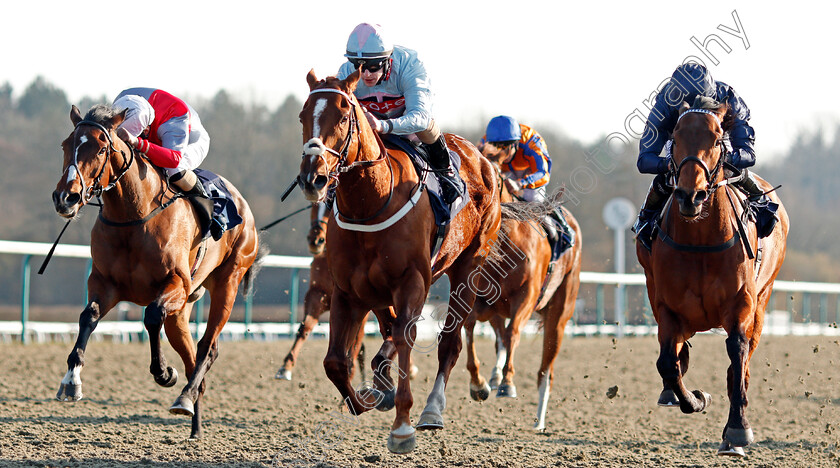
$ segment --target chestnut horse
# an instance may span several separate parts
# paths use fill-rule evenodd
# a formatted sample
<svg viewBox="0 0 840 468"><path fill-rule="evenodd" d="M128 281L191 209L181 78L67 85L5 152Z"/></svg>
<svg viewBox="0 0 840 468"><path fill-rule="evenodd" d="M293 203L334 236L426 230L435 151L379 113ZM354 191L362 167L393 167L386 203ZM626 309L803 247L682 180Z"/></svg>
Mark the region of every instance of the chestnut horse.
<svg viewBox="0 0 840 468"><path fill-rule="evenodd" d="M328 220L333 216L324 203L313 203L311 208L310 229L307 235L308 248L313 255L313 260L310 267L310 285L304 299L304 305L305 315L291 348L284 360L284 365L275 373L275 378L279 380L292 380L292 371L296 363L298 355L304 343L313 329L317 325L322 314L329 311L333 288L332 278L328 268L325 250ZM363 383L365 379L364 361L365 359L364 344L365 331L362 325L352 350L352 355L356 356ZM418 372L418 368L412 364L409 377L414 378ZM372 363L375 371L377 365L381 364L381 359L374 359ZM355 369L355 365L351 370L350 379L352 380ZM367 322L366 316L363 322Z"/></svg>
<svg viewBox="0 0 840 468"><path fill-rule="evenodd" d="M281 380L291 380L297 357L304 343L313 329L318 323L321 315L330 309L330 302L333 288L331 276L328 269L325 248L327 224L331 214L327 209L325 203L313 203L310 212L310 227L307 237L308 248L313 257L310 269L309 287L304 298L304 318L301 323L291 349L284 360L283 366L277 371L275 378ZM362 380L365 381L364 364L364 327L360 327L352 354L357 357ZM352 367L350 379L356 368Z"/></svg>
<svg viewBox="0 0 840 468"><path fill-rule="evenodd" d="M743 447L754 441L753 432L745 414L750 374L749 363L760 339L765 311L775 279L784 260L789 222L788 217L775 191L767 195L778 204L779 222L769 237L759 240L753 224L741 228L738 219L742 211L740 204L736 210L735 194L723 169L723 138L732 121L727 104L709 103L693 109L684 103L674 131L671 163L676 172L675 190L665 210L665 217L650 251L637 242L637 256L645 272L649 299L657 324L661 352L656 365L665 385L658 403L663 406L679 406L684 413L702 412L710 402L710 395L700 390L688 391L682 379L688 369L689 351L686 341L697 332L721 327L727 332L726 349L730 362L727 374L727 388L731 405L718 454L744 456ZM758 246L762 254L754 260L750 254ZM767 182L758 180L765 191L773 190Z"/></svg>
<svg viewBox="0 0 840 468"><path fill-rule="evenodd" d="M98 105L83 117L74 105L69 115L75 129L62 144L64 155L62 175L53 194L54 207L61 217L72 219L95 195L102 200L101 211L91 233L92 270L88 279L88 304L80 315L78 338L68 358L68 368L57 395L58 400L76 401L82 398L80 374L88 341L99 321L120 301L129 301L145 307L144 323L149 336L151 351L150 371L159 385L169 387L177 382L178 372L168 365L161 348L160 333L162 326L170 343L182 359L189 381L170 409L171 413L192 415L191 438L201 438L200 398L206 387L204 377L219 354L217 339L231 312L240 282L244 279L247 292L259 266L258 257L262 256L252 214L247 203L231 183L226 182L243 222L225 233L219 241L203 240L191 203L185 199L175 199L160 171L116 136L115 130L125 118L125 111L118 113L108 106ZM192 303L206 291L210 291L211 304L205 333L195 350L188 324Z"/></svg>
<svg viewBox="0 0 840 468"><path fill-rule="evenodd" d="M477 297L474 307L474 314L470 314L464 325L467 351L467 367L471 375L470 394L474 400L485 400L494 386L498 388L496 397L517 397L516 388L513 382L514 371L514 355L519 342L521 331L535 310L540 314L544 334L542 358L537 380L539 395L534 430L544 430L547 405L553 378L553 364L561 346L565 328L574 311L580 280L582 239L579 225L568 209L562 208L567 221L574 231L576 243L551 264L551 247L545 234L535 221L521 221L505 216L500 233L503 261L495 263L500 267L490 278L498 294L491 298ZM489 385L479 371L479 362L473 339L475 321L491 321L497 336L497 358ZM487 145L483 152L494 164L498 174L502 202L510 202L513 198L508 191L499 167L498 153ZM502 326L505 319L510 319L506 328ZM503 204L503 211L510 208ZM550 209L551 201L545 204Z"/></svg>
<svg viewBox="0 0 840 468"><path fill-rule="evenodd" d="M443 429L444 390L461 348L461 329L477 294L469 285L474 276L481 273L481 267L496 238L500 223L500 205L493 167L466 139L446 134L448 147L460 154L461 162L460 175L467 182L469 199L463 209L451 220L449 231L436 258L431 260L431 245L436 231L430 202L423 183L408 155L398 150L388 150L370 127L361 106L353 95L359 76L358 70L343 81L331 76L320 82L311 70L307 76L310 94L300 114L303 129L304 153L298 180L307 199L314 202L325 199L331 189L335 191L335 215L328 225L327 255L334 283L330 319L330 343L324 362L326 373L336 386L352 414L357 415L374 408L386 410L394 387L381 377L383 368L395 364L388 359L382 361L372 389L357 393L350 385L348 352L368 311L374 309L385 336L393 336L393 342L385 341L378 357L398 353L398 386L395 396L396 414L387 445L392 452L408 453L416 446L415 429L411 424L409 412L413 403L409 379L410 353L416 337L415 323L419 318L431 284L446 272L453 286L448 311L438 345L439 368L431 393L417 423L416 429ZM381 313L393 306L391 314Z"/></svg>

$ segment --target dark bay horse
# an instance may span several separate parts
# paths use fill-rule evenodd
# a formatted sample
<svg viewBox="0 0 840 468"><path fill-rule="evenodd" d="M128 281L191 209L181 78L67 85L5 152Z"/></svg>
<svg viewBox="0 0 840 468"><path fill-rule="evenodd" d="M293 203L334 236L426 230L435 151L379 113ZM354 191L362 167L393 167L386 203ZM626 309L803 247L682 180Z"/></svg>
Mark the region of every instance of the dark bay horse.
<svg viewBox="0 0 840 468"><path fill-rule="evenodd" d="M258 268L261 255L257 232L249 206L233 185L225 180L244 222L225 233L219 241L202 240L192 204L186 199L172 200L173 195L160 171L116 137L115 131L125 116L125 111L117 114L111 107L93 106L84 118L74 105L69 115L75 129L62 144L64 155L62 175L53 194L55 209L63 218L73 218L94 196L101 197L102 208L91 233L92 270L88 279L88 304L80 315L78 338L68 358L68 368L57 395L58 400L76 401L82 398L80 374L88 341L99 321L120 301L129 301L145 307L144 324L148 332L151 350L150 370L159 386L171 387L177 382L178 372L168 365L162 352L160 332L163 327L170 343L182 359L189 381L169 411L192 416L191 438L201 438L200 398L206 387L204 378L218 355L218 336L229 317L241 280L247 292ZM211 303L205 332L196 349L188 325L192 304L206 291L210 291Z"/></svg>
<svg viewBox="0 0 840 468"><path fill-rule="evenodd" d="M467 182L470 201L451 221L449 231L436 258L431 260L431 246L436 229L429 199L420 178L408 156L399 150L388 150L370 127L361 106L353 95L359 76L358 70L343 81L331 76L319 82L312 70L307 76L310 94L300 114L303 129L304 153L298 181L309 201L323 201L331 188L335 190L335 210L339 213L328 223L327 256L334 283L330 319L330 344L324 363L326 373L336 386L352 414L357 415L374 408L387 410L389 405L380 406L394 390L388 381L376 377L374 388L358 392L351 387L349 377L349 350L368 311L374 309L383 331L383 337L393 336L392 345L386 341L378 356L398 355L398 365L387 358L376 369L396 368L399 381L395 396L396 414L387 445L392 452L408 453L416 446L415 429L411 424L409 412L413 403L409 379L410 353L416 338L416 327L432 281L447 273L452 285L448 312L438 342L439 367L433 388L417 423L417 429L442 429L445 400L444 390L461 348L461 329L478 293L469 285L474 276L478 275L496 237L500 222L499 196L493 168L468 140L452 135L446 135L448 147L461 155L460 175ZM393 314L381 313L392 306Z"/></svg>
<svg viewBox="0 0 840 468"><path fill-rule="evenodd" d="M755 440L745 413L750 374L749 363L760 339L765 311L775 279L784 260L789 222L788 217L775 191L767 195L779 205L779 222L769 237L758 240L753 223L740 228L737 219L742 213L740 199L730 185L723 169L723 138L731 122L727 104L709 103L691 109L685 102L673 134L672 166L675 170L676 188L665 210L665 216L650 253L641 243L637 243L637 256L645 272L650 304L659 328L660 355L656 365L665 385L658 403L663 406L679 406L684 413L702 412L710 402L710 395L700 390L688 391L683 382L689 361L689 348L685 342L697 332L722 327L727 334L726 349L730 362L727 374L727 390L731 403L718 454L744 456L743 448ZM758 180L766 192L773 189L766 181ZM753 259L749 254L758 247L762 255Z"/></svg>
<svg viewBox="0 0 840 468"><path fill-rule="evenodd" d="M471 375L470 394L474 400L485 400L494 386L498 386L497 397L517 397L514 382L514 357L522 329L535 310L540 315L543 329L543 348L541 364L537 377L539 396L534 430L544 430L547 405L553 378L553 364L561 346L565 328L574 311L580 280L582 240L579 224L569 211L563 207L564 215L575 233L576 243L551 264L551 247L546 235L535 221L516 220L521 216L504 216L500 233L502 261L494 263L499 267L489 278L499 293L491 297L477 297L474 307L474 314L470 314L464 325L467 353L467 367ZM479 362L473 339L475 321L491 321L497 336L497 358L489 384L479 372ZM513 201L501 174L496 153L486 145L484 153L493 162L498 174L503 210L515 208L507 202ZM502 327L505 319L509 319L507 327ZM489 283L479 289L489 288ZM551 203L547 202L546 206L549 210Z"/></svg>

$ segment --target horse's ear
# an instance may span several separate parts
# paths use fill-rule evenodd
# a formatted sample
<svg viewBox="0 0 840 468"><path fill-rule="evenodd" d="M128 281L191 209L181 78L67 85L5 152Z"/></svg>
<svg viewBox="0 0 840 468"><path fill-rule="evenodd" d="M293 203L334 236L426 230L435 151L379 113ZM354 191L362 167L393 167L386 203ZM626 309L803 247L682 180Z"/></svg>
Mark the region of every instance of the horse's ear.
<svg viewBox="0 0 840 468"><path fill-rule="evenodd" d="M727 133L731 130L734 125L735 121L735 116L731 108L728 103L723 103L721 107L716 110L717 114L721 121L721 126L723 131Z"/></svg>
<svg viewBox="0 0 840 468"><path fill-rule="evenodd" d="M110 120L111 129L112 128L117 128L125 119L128 109L127 107L120 112L114 115Z"/></svg>
<svg viewBox="0 0 840 468"><path fill-rule="evenodd" d="M360 70L358 69L350 74L344 81L347 88L345 92L351 93L355 91L358 81L360 78Z"/></svg>
<svg viewBox="0 0 840 468"><path fill-rule="evenodd" d="M680 115L690 108L691 107L687 101L683 101L680 106L679 109L678 115Z"/></svg>
<svg viewBox="0 0 840 468"><path fill-rule="evenodd" d="M311 69L307 75L306 78L308 84L310 88L310 91L313 90L318 83L318 79L317 79L315 74L314 69Z"/></svg>
<svg viewBox="0 0 840 468"><path fill-rule="evenodd" d="M71 121L75 127L82 119L82 117L80 111L77 106L73 105L72 105L70 113L70 117Z"/></svg>

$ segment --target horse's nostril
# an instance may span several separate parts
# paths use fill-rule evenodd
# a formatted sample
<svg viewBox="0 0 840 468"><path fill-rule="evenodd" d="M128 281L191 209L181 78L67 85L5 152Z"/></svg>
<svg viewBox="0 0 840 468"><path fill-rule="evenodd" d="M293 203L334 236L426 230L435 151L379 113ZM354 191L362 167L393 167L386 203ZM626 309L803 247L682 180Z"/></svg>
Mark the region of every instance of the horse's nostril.
<svg viewBox="0 0 840 468"><path fill-rule="evenodd" d="M67 206L71 206L75 205L80 202L82 196L78 193L70 193L66 198L66 200Z"/></svg>
<svg viewBox="0 0 840 468"><path fill-rule="evenodd" d="M313 181L313 185L319 190L324 187L327 183L329 179L325 176L321 175L317 175Z"/></svg>

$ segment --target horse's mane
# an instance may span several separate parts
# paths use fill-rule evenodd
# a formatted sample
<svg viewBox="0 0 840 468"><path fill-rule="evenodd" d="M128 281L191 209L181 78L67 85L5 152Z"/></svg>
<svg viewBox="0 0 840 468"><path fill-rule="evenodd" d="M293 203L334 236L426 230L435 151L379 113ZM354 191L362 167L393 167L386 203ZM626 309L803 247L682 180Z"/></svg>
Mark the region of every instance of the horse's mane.
<svg viewBox="0 0 840 468"><path fill-rule="evenodd" d="M87 113L84 118L84 120L96 122L97 123L103 125L109 122L117 113L115 109L112 106L103 104L96 104Z"/></svg>

